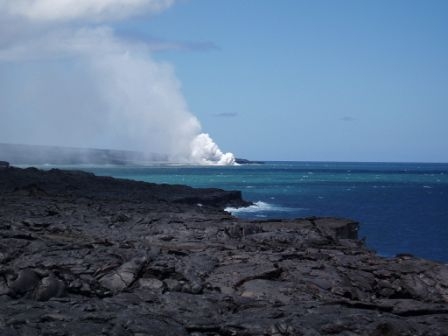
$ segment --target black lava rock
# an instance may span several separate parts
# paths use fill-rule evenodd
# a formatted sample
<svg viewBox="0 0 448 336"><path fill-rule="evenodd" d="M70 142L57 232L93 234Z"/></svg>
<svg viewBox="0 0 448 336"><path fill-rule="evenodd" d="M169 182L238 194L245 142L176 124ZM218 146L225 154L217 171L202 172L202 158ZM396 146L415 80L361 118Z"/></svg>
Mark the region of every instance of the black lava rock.
<svg viewBox="0 0 448 336"><path fill-rule="evenodd" d="M95 176L89 173L57 170L46 171L10 167L0 170L0 335L171 335L210 336L215 335L448 335L448 266L404 254L388 259L378 256L357 239L358 222L339 218L314 218L250 222L236 219L222 210L226 206L247 206L239 192L153 184Z"/></svg>

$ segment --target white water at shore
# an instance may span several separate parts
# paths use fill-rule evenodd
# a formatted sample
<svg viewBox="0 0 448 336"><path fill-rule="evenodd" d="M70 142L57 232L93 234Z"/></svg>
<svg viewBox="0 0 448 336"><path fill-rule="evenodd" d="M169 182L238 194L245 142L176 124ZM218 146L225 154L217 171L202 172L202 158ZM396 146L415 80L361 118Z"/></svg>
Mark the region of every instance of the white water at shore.
<svg viewBox="0 0 448 336"><path fill-rule="evenodd" d="M287 212L293 210L300 210L298 209L292 209L275 205L268 203L260 201L259 201L247 207L241 207L237 208L233 207L228 207L224 209L227 212L231 213L231 214L236 216L247 213L252 213L275 212Z"/></svg>

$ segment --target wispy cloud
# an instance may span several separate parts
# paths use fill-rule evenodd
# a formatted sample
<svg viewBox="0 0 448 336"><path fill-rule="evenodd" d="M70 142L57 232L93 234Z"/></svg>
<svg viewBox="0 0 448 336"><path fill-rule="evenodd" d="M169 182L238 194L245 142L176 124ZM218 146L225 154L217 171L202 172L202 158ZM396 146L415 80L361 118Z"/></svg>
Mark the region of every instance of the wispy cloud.
<svg viewBox="0 0 448 336"><path fill-rule="evenodd" d="M123 19L135 15L140 15L143 13L154 14L162 11L174 4L175 0L98 0L94 1L90 0L22 0L0 0L0 13L4 15L24 18L32 22L56 22L79 21L102 22Z"/></svg>
<svg viewBox="0 0 448 336"><path fill-rule="evenodd" d="M176 41L172 42L168 42L157 44L150 44L151 50L156 51L172 50L183 51L193 51L200 52L217 51L221 49L214 43L209 41L202 42Z"/></svg>
<svg viewBox="0 0 448 336"><path fill-rule="evenodd" d="M202 52L217 51L221 49L214 42L208 41L172 41L142 34L137 32L133 32L121 31L119 30L114 32L117 37L130 42L135 43L146 45L152 52L167 51L185 51Z"/></svg>
<svg viewBox="0 0 448 336"><path fill-rule="evenodd" d="M216 117L227 118L231 118L239 116L238 115L238 113L230 112L224 112L222 113L218 113L213 115Z"/></svg>
<svg viewBox="0 0 448 336"><path fill-rule="evenodd" d="M355 118L351 116L344 116L339 119L340 120L346 122L351 122L356 121L356 118Z"/></svg>

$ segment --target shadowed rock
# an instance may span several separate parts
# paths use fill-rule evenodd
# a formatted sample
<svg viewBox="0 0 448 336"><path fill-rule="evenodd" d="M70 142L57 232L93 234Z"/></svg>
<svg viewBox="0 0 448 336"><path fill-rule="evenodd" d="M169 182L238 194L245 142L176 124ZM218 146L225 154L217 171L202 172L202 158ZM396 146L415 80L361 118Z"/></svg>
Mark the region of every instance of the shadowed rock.
<svg viewBox="0 0 448 336"><path fill-rule="evenodd" d="M26 269L19 272L16 279L9 285L11 292L9 293L13 296L19 296L32 293L39 283L40 279L37 273L30 269Z"/></svg>
<svg viewBox="0 0 448 336"><path fill-rule="evenodd" d="M65 286L64 282L58 279L54 275L50 275L50 276L43 278L40 283L36 291L35 298L40 301L46 301L54 297L59 297L64 294Z"/></svg>

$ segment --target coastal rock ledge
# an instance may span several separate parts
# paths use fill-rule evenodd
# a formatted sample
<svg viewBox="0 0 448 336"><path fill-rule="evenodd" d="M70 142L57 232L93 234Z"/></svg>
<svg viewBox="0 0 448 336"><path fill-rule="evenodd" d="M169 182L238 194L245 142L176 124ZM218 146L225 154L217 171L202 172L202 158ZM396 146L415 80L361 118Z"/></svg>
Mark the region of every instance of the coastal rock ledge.
<svg viewBox="0 0 448 336"><path fill-rule="evenodd" d="M96 176L88 173L56 170L18 169L2 163L0 174L0 335L110 335L219 336L242 335L372 335L448 335L448 266L406 255L385 259L368 250L357 236L358 223L350 220L333 218L307 218L288 221L245 221L236 219L222 210L226 206L245 206L239 192L151 184Z"/></svg>

